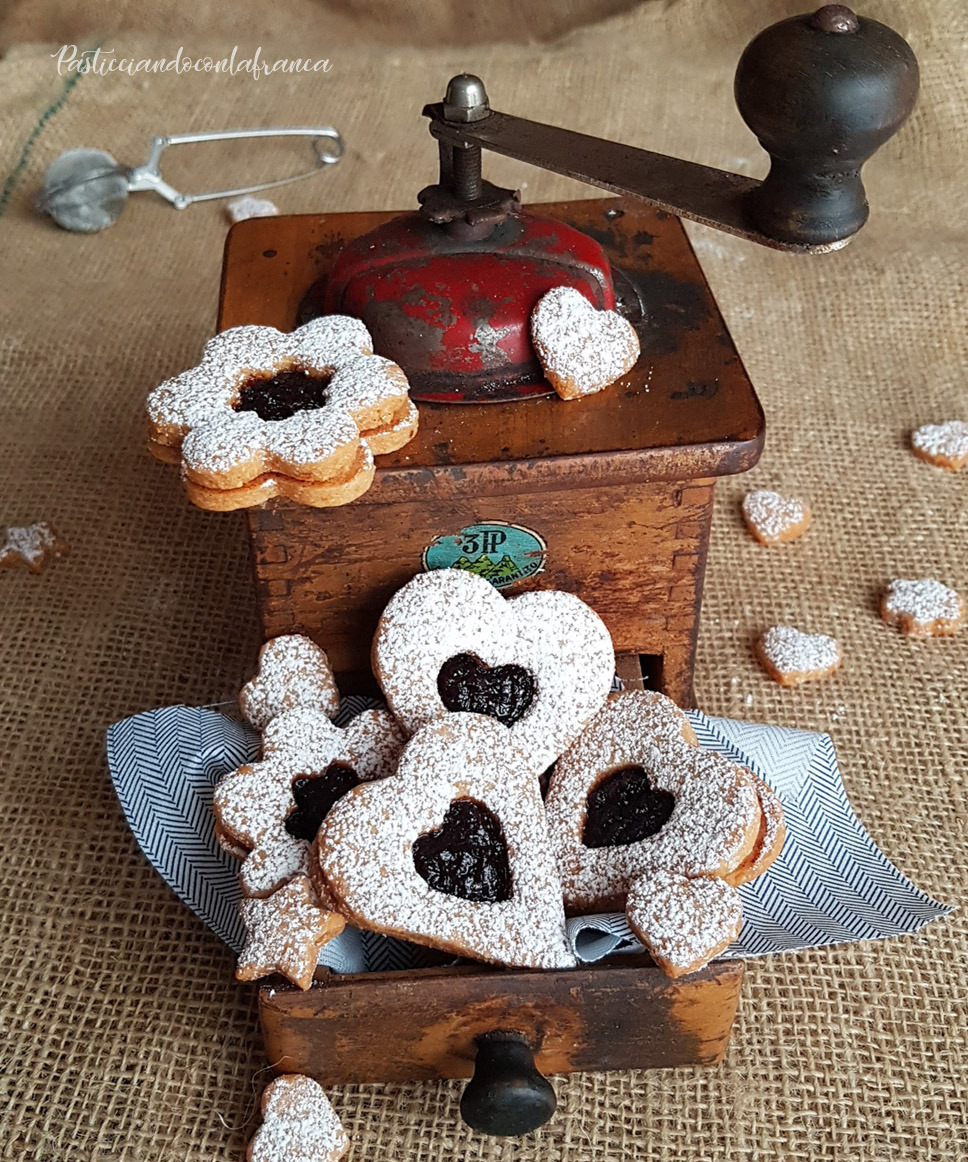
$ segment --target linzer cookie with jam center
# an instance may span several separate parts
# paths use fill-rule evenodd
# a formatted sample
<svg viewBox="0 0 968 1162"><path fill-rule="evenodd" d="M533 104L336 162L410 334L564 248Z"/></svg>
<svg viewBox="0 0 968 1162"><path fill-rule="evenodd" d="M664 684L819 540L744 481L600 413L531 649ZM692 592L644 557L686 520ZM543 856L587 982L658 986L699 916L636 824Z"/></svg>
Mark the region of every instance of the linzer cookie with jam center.
<svg viewBox="0 0 968 1162"><path fill-rule="evenodd" d="M511 730L491 717L457 712L418 731L406 746L393 779L356 786L333 807L319 829L312 856L337 906L355 925L472 958L513 967L554 969L576 964L566 936L561 889L538 783Z"/></svg>
<svg viewBox="0 0 968 1162"><path fill-rule="evenodd" d="M265 729L262 761L240 767L226 775L216 789L214 799L217 832L224 847L227 842L244 856L239 876L244 896L267 896L298 874L308 870L309 845L333 804L359 783L392 776L404 741L403 731L387 711L366 710L344 727L336 727L322 710L313 706L297 706L274 717Z"/></svg>
<svg viewBox="0 0 968 1162"><path fill-rule="evenodd" d="M199 365L165 382L149 395L150 449L161 460L180 464L189 499L201 507L222 511L263 503L277 494L317 508L347 503L369 488L374 472L373 455L398 450L416 433L417 412L409 397L406 377L395 363L373 354L371 337L361 322L348 316L323 316L286 335L272 327L240 326L220 333L208 342Z"/></svg>
<svg viewBox="0 0 968 1162"><path fill-rule="evenodd" d="M595 612L572 593L538 590L505 600L489 582L461 569L445 569L419 574L393 596L381 616L372 648L373 669L390 707L409 734L456 711L490 715L507 727L530 772L537 777L566 749L605 702L614 677L614 653L607 629Z"/></svg>
<svg viewBox="0 0 968 1162"><path fill-rule="evenodd" d="M755 775L716 753L700 750L686 716L666 696L646 690L613 695L580 737L558 761L552 775L546 804L549 828L559 864L567 909L577 913L623 909L631 883L653 867L681 876L729 876L741 866L754 849L760 831L762 814Z"/></svg>

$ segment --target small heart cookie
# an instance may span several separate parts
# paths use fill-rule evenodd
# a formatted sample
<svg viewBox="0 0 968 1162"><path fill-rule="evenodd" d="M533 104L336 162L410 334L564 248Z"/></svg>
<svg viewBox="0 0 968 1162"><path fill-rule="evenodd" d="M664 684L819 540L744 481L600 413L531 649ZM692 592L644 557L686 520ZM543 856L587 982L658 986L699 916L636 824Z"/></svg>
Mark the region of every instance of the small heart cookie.
<svg viewBox="0 0 968 1162"><path fill-rule="evenodd" d="M269 1084L263 1094L261 1106L263 1122L248 1145L247 1162L338 1162L348 1148L349 1140L321 1086L313 1079L303 1075L287 1074L279 1077Z"/></svg>
<svg viewBox="0 0 968 1162"><path fill-rule="evenodd" d="M326 653L310 639L301 635L284 635L266 642L260 652L258 673L241 691L239 697L241 711L246 720L258 730L264 730L272 718L297 706L314 706L332 719L339 709L340 697Z"/></svg>
<svg viewBox="0 0 968 1162"><path fill-rule="evenodd" d="M763 545L774 545L791 541L803 535L811 525L812 516L810 508L800 499L783 497L780 493L769 490L757 490L747 494L742 503L742 513L750 533Z"/></svg>
<svg viewBox="0 0 968 1162"><path fill-rule="evenodd" d="M298 706L271 719L263 737L263 760L228 773L216 789L214 799L217 833L236 848L246 851L239 874L245 896L264 896L275 891L296 874L307 871L309 844L332 805L356 784L392 775L405 738L399 724L385 710L364 711L343 728L335 726L323 711L312 706Z"/></svg>
<svg viewBox="0 0 968 1162"><path fill-rule="evenodd" d="M322 877L344 914L358 926L492 963L529 968L571 968L575 961L566 937L561 889L537 781L509 729L487 716L457 713L420 730L405 747L394 779L362 785L349 792L330 812L319 831L313 853Z"/></svg>
<svg viewBox="0 0 968 1162"><path fill-rule="evenodd" d="M756 653L767 672L779 685L789 687L827 676L838 668L843 660L840 644L832 637L822 634L806 634L791 626L775 626L766 631L756 643Z"/></svg>
<svg viewBox="0 0 968 1162"><path fill-rule="evenodd" d="M631 324L614 310L598 310L578 289L559 285L545 293L534 308L531 318L532 342L546 377L562 399L571 399L597 392L613 383L632 368L640 353L639 338Z"/></svg>
<svg viewBox="0 0 968 1162"><path fill-rule="evenodd" d="M742 907L739 893L726 880L705 877L691 878L667 870L655 869L643 875L632 884L628 894L626 914L629 925L662 969L671 977L676 978L697 971L736 940L742 924Z"/></svg>
<svg viewBox="0 0 968 1162"><path fill-rule="evenodd" d="M546 802L549 829L559 863L566 906L576 912L622 909L631 882L649 868L663 867L683 875L728 875L741 865L754 847L762 818L754 775L715 753L700 750L685 715L667 698L652 691L615 694L555 766Z"/></svg>
<svg viewBox="0 0 968 1162"><path fill-rule="evenodd" d="M911 445L914 455L931 464L953 471L959 471L968 461L968 423L958 420L953 420L940 424L932 424L924 425L911 434Z"/></svg>
<svg viewBox="0 0 968 1162"><path fill-rule="evenodd" d="M946 636L957 633L965 623L966 601L954 590L933 579L895 580L888 587L881 600L881 614L884 621L899 628L908 637Z"/></svg>
<svg viewBox="0 0 968 1162"><path fill-rule="evenodd" d="M460 569L445 569L417 575L390 600L379 622L372 650L374 671L391 709L410 733L455 711L490 714L510 728L514 744L526 754L528 767L535 776L547 768L577 736L607 698L614 674L614 654L609 633L598 615L573 594L540 590L506 600L488 581Z"/></svg>

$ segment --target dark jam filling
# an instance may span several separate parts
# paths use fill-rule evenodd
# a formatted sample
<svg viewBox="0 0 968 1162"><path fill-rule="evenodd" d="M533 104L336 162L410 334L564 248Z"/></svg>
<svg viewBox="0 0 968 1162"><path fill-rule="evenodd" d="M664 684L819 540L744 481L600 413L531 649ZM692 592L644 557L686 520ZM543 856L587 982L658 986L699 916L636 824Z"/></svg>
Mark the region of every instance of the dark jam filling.
<svg viewBox="0 0 968 1162"><path fill-rule="evenodd" d="M582 841L585 847L598 848L631 844L659 832L671 815L675 804L675 797L670 793L652 788L645 770L640 766L627 766L612 772L590 792L587 802L587 812Z"/></svg>
<svg viewBox="0 0 968 1162"><path fill-rule="evenodd" d="M472 799L458 799L451 803L441 826L419 837L412 846L415 870L435 891L473 901L486 902L507 901L511 896L511 876L507 849L500 822L487 807Z"/></svg>
<svg viewBox="0 0 968 1162"><path fill-rule="evenodd" d="M473 654L463 653L448 659L440 669L437 681L439 695L445 707L452 711L464 711L489 715L510 726L521 718L529 708L536 694L536 685L530 672L515 664L490 668Z"/></svg>
<svg viewBox="0 0 968 1162"><path fill-rule="evenodd" d="M297 807L286 819L285 828L293 837L311 842L315 839L318 830L332 806L350 790L362 782L354 769L345 763L333 762L321 774L305 776L295 779L292 785L292 795Z"/></svg>
<svg viewBox="0 0 968 1162"><path fill-rule="evenodd" d="M270 378L251 378L241 386L239 400L234 406L235 411L255 411L262 420L280 421L302 411L319 409L326 404L328 397L327 389L331 375L314 375L304 370L279 371Z"/></svg>

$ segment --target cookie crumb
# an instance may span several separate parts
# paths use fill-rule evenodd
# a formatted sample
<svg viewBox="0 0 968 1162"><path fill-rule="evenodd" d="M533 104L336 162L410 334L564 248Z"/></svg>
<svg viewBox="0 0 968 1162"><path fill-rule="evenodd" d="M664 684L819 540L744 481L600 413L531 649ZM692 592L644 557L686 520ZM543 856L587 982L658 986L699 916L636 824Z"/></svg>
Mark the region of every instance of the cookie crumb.
<svg viewBox="0 0 968 1162"><path fill-rule="evenodd" d="M933 579L925 578L916 580L901 579L891 582L884 594L881 603L881 616L887 624L895 626L909 637L947 636L958 632L965 622L966 601L954 590Z"/></svg>
<svg viewBox="0 0 968 1162"><path fill-rule="evenodd" d="M767 672L780 685L788 687L827 676L842 664L842 652L839 643L832 637L822 634L807 634L793 627L782 625L772 627L763 634L756 644L756 653Z"/></svg>
<svg viewBox="0 0 968 1162"><path fill-rule="evenodd" d="M911 447L915 456L927 462L951 471L959 471L968 460L968 423L958 420L952 420L939 424L926 424L914 431L911 436Z"/></svg>
<svg viewBox="0 0 968 1162"><path fill-rule="evenodd" d="M231 222L235 223L252 218L278 216L280 212L277 206L269 199L255 197L251 195L244 195L227 203L225 208L226 214Z"/></svg>
<svg viewBox="0 0 968 1162"><path fill-rule="evenodd" d="M11 526L7 528L5 542L0 548L0 567L10 568L22 564L31 572L37 574L43 572L51 558L61 557L67 550L67 545L46 522L38 522L31 525L22 527Z"/></svg>

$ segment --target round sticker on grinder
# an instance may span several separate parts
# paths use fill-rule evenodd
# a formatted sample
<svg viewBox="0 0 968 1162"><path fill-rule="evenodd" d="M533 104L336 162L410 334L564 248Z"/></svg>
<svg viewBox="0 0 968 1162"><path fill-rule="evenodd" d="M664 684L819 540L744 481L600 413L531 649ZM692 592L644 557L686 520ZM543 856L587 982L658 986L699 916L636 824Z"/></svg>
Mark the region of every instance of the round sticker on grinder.
<svg viewBox="0 0 968 1162"><path fill-rule="evenodd" d="M546 556L546 544L543 538L533 530L499 521L469 525L455 534L439 536L425 549L422 558L423 571L429 571L444 568L459 568L479 575L499 589L542 571Z"/></svg>

